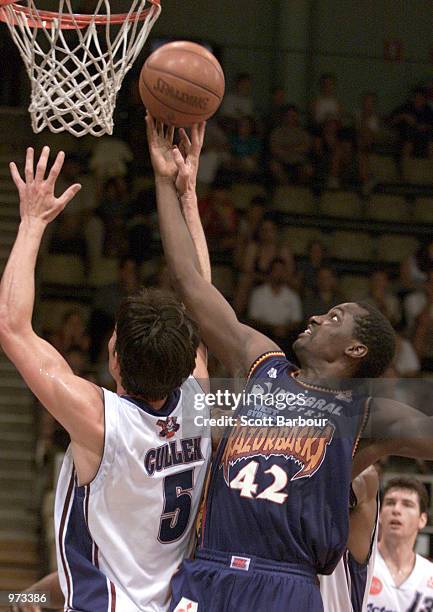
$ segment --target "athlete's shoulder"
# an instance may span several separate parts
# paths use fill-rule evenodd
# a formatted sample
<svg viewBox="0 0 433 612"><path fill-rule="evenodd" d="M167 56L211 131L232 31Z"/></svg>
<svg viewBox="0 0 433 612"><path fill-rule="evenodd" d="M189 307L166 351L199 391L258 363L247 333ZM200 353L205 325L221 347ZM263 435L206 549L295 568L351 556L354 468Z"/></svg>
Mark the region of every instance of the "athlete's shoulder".
<svg viewBox="0 0 433 612"><path fill-rule="evenodd" d="M428 559L425 557L419 554L416 555L417 562L417 566L419 566L420 570L424 573L431 575L432 583L432 589L433 587L433 562Z"/></svg>
<svg viewBox="0 0 433 612"><path fill-rule="evenodd" d="M298 369L294 364L290 362L282 351L269 351L259 356L252 364L248 373L248 381L260 378L276 378L283 373L289 371L294 371Z"/></svg>

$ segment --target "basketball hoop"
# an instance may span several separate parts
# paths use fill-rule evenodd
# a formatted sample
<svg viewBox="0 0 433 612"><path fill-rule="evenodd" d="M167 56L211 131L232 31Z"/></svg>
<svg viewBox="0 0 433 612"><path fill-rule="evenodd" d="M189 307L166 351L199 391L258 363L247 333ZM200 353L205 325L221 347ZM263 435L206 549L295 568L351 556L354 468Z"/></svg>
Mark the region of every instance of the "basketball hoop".
<svg viewBox="0 0 433 612"><path fill-rule="evenodd" d="M89 133L96 137L113 133L113 115L117 94L126 75L142 48L161 11L160 0L132 0L129 12L121 14L111 14L110 0L97 0L94 14L75 14L72 9L73 0L59 0L59 12L39 10L33 0L0 0L0 20L6 23L24 61L31 84L31 103L29 107L34 133L41 132L46 126L54 133L67 131L78 137Z"/></svg>

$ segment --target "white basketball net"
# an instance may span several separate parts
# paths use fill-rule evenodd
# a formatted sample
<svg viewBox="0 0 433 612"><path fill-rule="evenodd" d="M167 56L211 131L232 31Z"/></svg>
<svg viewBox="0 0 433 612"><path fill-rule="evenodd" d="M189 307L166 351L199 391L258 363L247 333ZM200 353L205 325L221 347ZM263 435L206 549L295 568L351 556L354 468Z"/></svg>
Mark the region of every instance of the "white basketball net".
<svg viewBox="0 0 433 612"><path fill-rule="evenodd" d="M121 23L113 23L116 16L111 16L109 0L98 0L94 15L86 16L86 24L80 21L80 15L74 15L71 5L75 0L60 0L58 15L53 19L37 9L33 0L26 0L27 6L25 12L17 11L18 4L11 4L0 7L0 19L6 22L23 59L31 82L31 103L29 107L33 131L37 133L47 127L53 132L67 131L78 137L89 133L96 137L113 133L113 115L117 94L124 78L140 51L161 10L159 3L154 0L146 5L146 0L132 0L130 9Z"/></svg>

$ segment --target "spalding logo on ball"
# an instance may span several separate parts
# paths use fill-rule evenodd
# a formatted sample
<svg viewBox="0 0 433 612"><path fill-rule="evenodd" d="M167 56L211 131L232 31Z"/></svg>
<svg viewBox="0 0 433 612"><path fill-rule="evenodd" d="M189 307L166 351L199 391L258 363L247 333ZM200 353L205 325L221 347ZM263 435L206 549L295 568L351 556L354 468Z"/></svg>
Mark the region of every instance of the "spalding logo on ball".
<svg viewBox="0 0 433 612"><path fill-rule="evenodd" d="M206 120L216 112L223 98L225 87L224 74L220 65L214 55L201 45L186 41L176 41L161 46L148 57L141 71L139 82L140 95L145 106L155 118L175 127L187 127L199 122Z"/></svg>

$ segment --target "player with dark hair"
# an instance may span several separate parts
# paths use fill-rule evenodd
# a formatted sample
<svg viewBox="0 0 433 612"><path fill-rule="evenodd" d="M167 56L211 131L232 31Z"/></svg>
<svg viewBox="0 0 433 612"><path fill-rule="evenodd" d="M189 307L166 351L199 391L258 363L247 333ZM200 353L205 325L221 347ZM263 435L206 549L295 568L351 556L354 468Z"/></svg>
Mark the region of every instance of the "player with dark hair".
<svg viewBox="0 0 433 612"><path fill-rule="evenodd" d="M220 445L212 468L200 542L194 562L184 563L172 582L172 610L184 609L214 611L264 609L278 612L290 605L294 609L316 612L323 610L317 578L317 573L328 574L333 571L346 548L349 525L349 495L352 476L352 455L354 476L383 456L394 454L433 459L433 421L412 408L392 400L367 399L362 387L355 384L354 378L382 375L393 356L395 341L390 323L374 308L353 302L338 305L325 314L311 317L307 328L293 344L301 368L291 365L275 343L255 330L239 322L232 308L216 289L197 274L193 264L193 247L178 204L179 184L193 195L195 188L195 172L204 135L204 125L192 127L192 145L186 159L172 143L172 133L148 115L147 124L149 145L154 172L161 232L166 257L180 295L198 323L206 344L234 377L248 376L247 395L255 395L255 402L243 401L236 413L237 420ZM370 438L359 440L367 424ZM270 396L274 404L258 401Z"/></svg>
<svg viewBox="0 0 433 612"><path fill-rule="evenodd" d="M403 610L413 612L423 612L433 608L433 563L413 551L419 530L427 525L428 509L428 494L426 488L418 479L404 476L392 479L387 482L383 492L383 497L380 515L381 535L374 567L374 574L370 590L367 611L374 612L385 610L389 612L399 612Z"/></svg>
<svg viewBox="0 0 433 612"><path fill-rule="evenodd" d="M169 583L180 562L190 549L194 526L210 454L210 439L203 428L194 427L192 416L195 395L203 390L194 376L204 379L207 375L206 354L200 343L198 328L183 306L173 295L156 290L145 290L126 299L119 309L116 328L109 342L109 369L116 383L116 394L75 375L56 349L36 334L32 327L35 286L34 273L38 251L45 228L62 210L80 188L76 183L57 199L54 194L55 184L64 160L64 154L60 152L45 180L49 148L44 147L34 173L33 149L27 149L24 181L12 162L11 172L20 196L20 227L0 284L0 341L3 349L38 399L69 433L71 442L63 463L56 491L55 515L57 562L66 609L84 612L135 612L147 610L166 612L169 602ZM198 266L210 279L204 237L199 230L195 232Z"/></svg>

